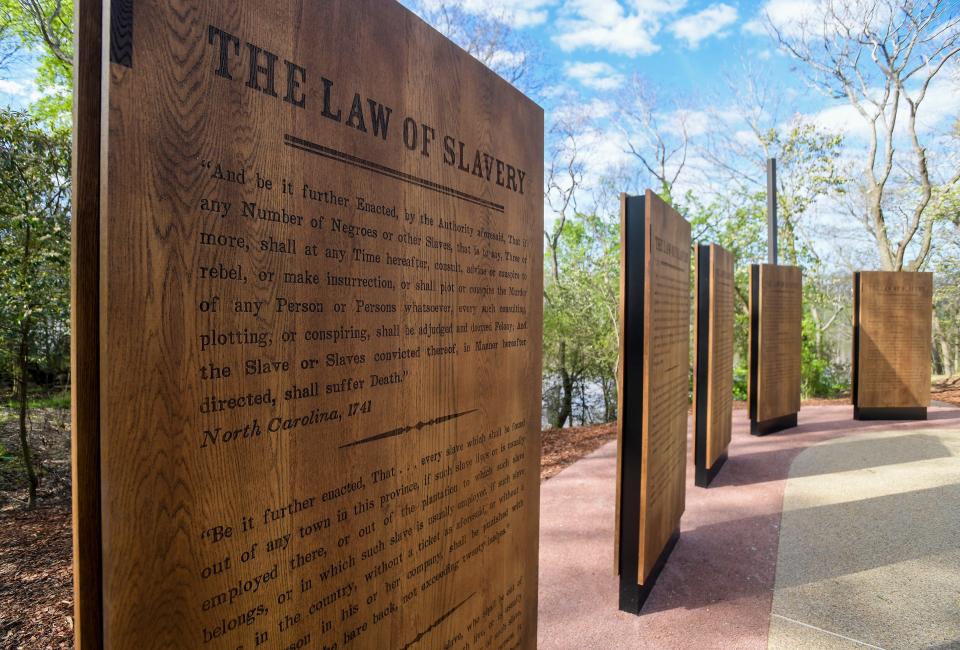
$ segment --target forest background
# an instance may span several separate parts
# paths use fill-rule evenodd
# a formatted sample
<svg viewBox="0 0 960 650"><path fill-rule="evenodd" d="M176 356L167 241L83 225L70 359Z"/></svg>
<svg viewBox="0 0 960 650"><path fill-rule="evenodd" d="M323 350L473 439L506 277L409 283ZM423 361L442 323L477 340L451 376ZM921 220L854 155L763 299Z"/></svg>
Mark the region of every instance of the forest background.
<svg viewBox="0 0 960 650"><path fill-rule="evenodd" d="M953 0L770 0L764 3L666 2L659 0L508 0L503 2L415 0L403 3L542 105L546 113L543 424L556 428L615 420L619 332L619 196L654 189L692 223L695 242L716 242L736 257L735 399L746 399L748 265L766 260L766 160L776 157L780 262L802 267L804 280L802 390L805 397L840 397L850 389L852 273L858 269L935 272L933 370L942 380L960 374L960 4ZM49 431L67 431L69 398L70 143L74 39L72 0L0 0L0 145L0 389L4 397L0 428L12 434L0 437L0 487L4 496L25 485L23 506L34 507L44 481L50 493L70 476L55 463Z"/></svg>

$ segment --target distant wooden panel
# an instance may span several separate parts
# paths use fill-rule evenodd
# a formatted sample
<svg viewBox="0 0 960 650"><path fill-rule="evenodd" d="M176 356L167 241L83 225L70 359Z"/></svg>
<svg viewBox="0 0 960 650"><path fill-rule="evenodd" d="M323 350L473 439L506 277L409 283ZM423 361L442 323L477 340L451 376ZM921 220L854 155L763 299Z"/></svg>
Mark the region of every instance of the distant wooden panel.
<svg viewBox="0 0 960 650"><path fill-rule="evenodd" d="M688 408L690 321L690 224L648 189L644 197L621 196L621 388L619 396L616 569L620 577L620 608L638 613L679 534L679 524L685 502L686 439Z"/></svg>
<svg viewBox="0 0 960 650"><path fill-rule="evenodd" d="M695 281L696 318L695 322L694 425L696 485L706 488L724 463L732 432L734 281L734 261L732 253L715 244L697 246Z"/></svg>
<svg viewBox="0 0 960 650"><path fill-rule="evenodd" d="M796 426L800 403L802 329L802 275L799 267L763 264L752 265L750 284L750 312L751 316L750 341L750 374L749 401L752 433L760 435Z"/></svg>
<svg viewBox="0 0 960 650"><path fill-rule="evenodd" d="M102 597L88 581L78 591L80 612L101 612L102 648L395 648L534 647L536 640L542 313L543 113L535 104L393 0L322 1L182 0L175 2L103 2L106 26L82 20L77 142L87 164L77 166L75 187L84 188L74 280L100 282L75 290L75 317L89 318L81 352L88 355L98 334L98 357L81 356L88 379L74 438L100 453L78 456L75 479L84 505L78 531L97 523L102 534L79 537L82 569L102 557ZM100 648L84 618L81 644ZM102 71L102 95L87 83L90 72Z"/></svg>
<svg viewBox="0 0 960 650"><path fill-rule="evenodd" d="M933 273L881 272L859 272L854 275L854 330L853 399L857 417L870 418L910 419L923 418L930 403L931 379L932 313Z"/></svg>

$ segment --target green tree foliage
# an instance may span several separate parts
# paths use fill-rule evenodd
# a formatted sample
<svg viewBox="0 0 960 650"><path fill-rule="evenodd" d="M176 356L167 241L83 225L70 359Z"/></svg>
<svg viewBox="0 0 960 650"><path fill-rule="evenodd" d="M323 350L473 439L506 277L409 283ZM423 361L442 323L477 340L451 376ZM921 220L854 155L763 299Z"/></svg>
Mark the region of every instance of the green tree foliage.
<svg viewBox="0 0 960 650"><path fill-rule="evenodd" d="M934 272L934 296L933 333L934 343L932 352L933 374L947 376L960 376L960 227L943 244L942 250L930 269Z"/></svg>
<svg viewBox="0 0 960 650"><path fill-rule="evenodd" d="M551 426L562 427L579 411L580 424L614 419L616 411L616 372L619 349L618 326L619 264L619 223L594 215L577 214L555 223L551 239L557 242L554 250L549 250L545 260L544 339L544 393L545 409ZM590 392L599 392L600 409L593 405L598 401Z"/></svg>
<svg viewBox="0 0 960 650"><path fill-rule="evenodd" d="M779 262L801 267L804 274L804 308L802 362L802 389L805 396L832 396L846 389L849 383L848 372L844 365L835 361L837 355L824 333L841 322L850 323L842 317L849 312L849 288L838 291L834 283L824 283L824 269L812 246L803 235L806 220L818 198L842 192L845 180L838 169L842 140L839 136L827 133L808 123L796 121L783 131L772 129L760 135L762 147L777 157L778 181ZM749 327L749 264L766 261L766 190L743 184L726 194L715 196L707 203L688 193L677 207L691 222L695 241L717 243L733 253L735 258L735 315L734 332L735 398L745 399L747 395Z"/></svg>
<svg viewBox="0 0 960 650"><path fill-rule="evenodd" d="M36 119L24 113L0 109L0 357L11 370L18 415L22 458L29 480L29 507L34 507L39 479L33 465L28 436L28 387L33 369L48 362L52 346L59 346L61 359L65 354L69 316L70 234L70 144L67 132L44 129Z"/></svg>
<svg viewBox="0 0 960 650"><path fill-rule="evenodd" d="M37 57L37 87L44 95L31 108L31 113L38 118L60 128L69 126L72 101L72 72L74 48L73 26L74 0L0 0L0 29L16 41L21 51L25 51Z"/></svg>

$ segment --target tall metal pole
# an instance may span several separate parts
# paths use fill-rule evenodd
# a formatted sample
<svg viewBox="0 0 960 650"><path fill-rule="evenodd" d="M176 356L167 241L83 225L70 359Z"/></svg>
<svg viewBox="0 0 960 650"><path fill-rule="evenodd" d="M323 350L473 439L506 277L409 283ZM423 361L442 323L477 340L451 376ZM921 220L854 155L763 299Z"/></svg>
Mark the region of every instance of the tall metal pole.
<svg viewBox="0 0 960 650"><path fill-rule="evenodd" d="M775 265L778 263L777 252L777 236L778 232L777 221L777 198L776 175L776 158L769 158L767 161L767 217L768 239L767 245L768 249L768 263Z"/></svg>

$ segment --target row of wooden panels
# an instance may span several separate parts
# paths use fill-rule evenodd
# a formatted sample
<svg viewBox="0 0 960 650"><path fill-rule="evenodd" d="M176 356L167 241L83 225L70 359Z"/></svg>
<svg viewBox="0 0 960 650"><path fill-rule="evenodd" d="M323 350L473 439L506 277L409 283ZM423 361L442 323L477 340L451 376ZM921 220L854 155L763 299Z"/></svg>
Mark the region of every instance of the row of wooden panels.
<svg viewBox="0 0 960 650"><path fill-rule="evenodd" d="M615 571L620 577L620 608L638 614L679 535L679 522L684 510L689 386L691 237L689 223L649 189L643 197L623 196L621 202L621 328L617 505ZM853 393L855 417L924 418L930 392L930 345L932 309L932 274L863 272L854 276ZM695 352L693 378L695 484L706 488L725 462L732 432L735 290L734 255L715 244L699 244L694 255ZM798 266L751 265L749 299L750 333L749 408L752 434L763 435L796 426L800 407L803 322L802 275Z"/></svg>

